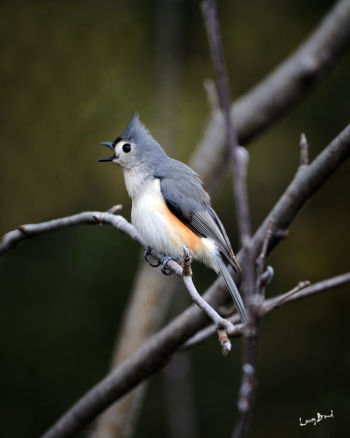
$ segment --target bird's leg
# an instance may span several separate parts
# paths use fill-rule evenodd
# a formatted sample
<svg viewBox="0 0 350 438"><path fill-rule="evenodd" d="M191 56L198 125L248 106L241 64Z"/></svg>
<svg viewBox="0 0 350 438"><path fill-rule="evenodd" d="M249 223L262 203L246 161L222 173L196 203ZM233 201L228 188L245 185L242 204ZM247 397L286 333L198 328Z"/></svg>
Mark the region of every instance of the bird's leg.
<svg viewBox="0 0 350 438"><path fill-rule="evenodd" d="M152 250L152 248L151 247L147 247L144 253L144 258L147 263L149 263L150 266L154 267L158 267L161 263L161 262L157 260L156 263L157 264L153 264L148 258L148 257L150 254Z"/></svg>
<svg viewBox="0 0 350 438"><path fill-rule="evenodd" d="M171 271L167 271L167 265L170 260L174 260L174 258L170 256L166 256L168 257L164 257L161 262L162 266L161 270L164 275L170 275L174 272Z"/></svg>

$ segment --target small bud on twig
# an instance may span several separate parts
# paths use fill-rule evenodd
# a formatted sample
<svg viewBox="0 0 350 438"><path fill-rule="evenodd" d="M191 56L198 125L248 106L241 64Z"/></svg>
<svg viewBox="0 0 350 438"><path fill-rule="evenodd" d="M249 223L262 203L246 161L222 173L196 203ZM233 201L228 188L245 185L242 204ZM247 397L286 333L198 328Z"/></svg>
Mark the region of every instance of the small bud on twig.
<svg viewBox="0 0 350 438"><path fill-rule="evenodd" d="M258 280L258 284L259 288L263 288L270 284L273 278L274 274L274 270L272 266L267 266L266 270L262 273Z"/></svg>
<svg viewBox="0 0 350 438"><path fill-rule="evenodd" d="M183 249L184 255L182 267L183 267L183 274L184 276L188 276L192 275L191 264L191 258L190 253L186 246L183 245Z"/></svg>
<svg viewBox="0 0 350 438"><path fill-rule="evenodd" d="M227 333L226 329L217 329L217 333L219 342L222 348L222 352L223 356L227 356L230 351L231 351L232 345Z"/></svg>
<svg viewBox="0 0 350 438"><path fill-rule="evenodd" d="M111 214L115 214L121 210L123 209L121 208L123 208L121 204L117 204L119 205L115 205L110 208L107 212Z"/></svg>
<svg viewBox="0 0 350 438"><path fill-rule="evenodd" d="M305 134L303 133L301 133L300 140L300 165L307 165L309 164L308 147L308 142Z"/></svg>

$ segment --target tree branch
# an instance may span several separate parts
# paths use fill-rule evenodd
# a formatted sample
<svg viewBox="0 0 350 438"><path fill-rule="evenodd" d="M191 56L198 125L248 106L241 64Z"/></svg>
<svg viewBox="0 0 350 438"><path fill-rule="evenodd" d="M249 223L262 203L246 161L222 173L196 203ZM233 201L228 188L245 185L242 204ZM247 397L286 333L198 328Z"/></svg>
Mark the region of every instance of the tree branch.
<svg viewBox="0 0 350 438"><path fill-rule="evenodd" d="M304 288L296 293L290 296L290 292L265 300L265 308L270 312L280 306L283 305L322 293L332 289L334 289L343 285L350 282L350 272L349 272L316 283Z"/></svg>
<svg viewBox="0 0 350 438"><path fill-rule="evenodd" d="M85 426L110 404L117 400L141 382L161 368L174 352L207 323L207 318L199 309L191 306L154 336L130 357L104 379L98 383L87 393L70 409L44 434L42 438L67 438L72 437ZM268 223L272 220L276 230L286 230L303 206L312 195L349 156L350 152L350 124L332 142L311 164L300 169L292 182L253 237L252 242L253 255L257 256L265 239ZM203 296L213 307L224 303L228 299L223 282L218 278ZM277 243L278 238L270 243L270 248ZM241 251L237 256L238 262L242 256Z"/></svg>
<svg viewBox="0 0 350 438"><path fill-rule="evenodd" d="M242 276L241 288L248 304L247 308L248 318L244 332L243 345L243 358L242 373L238 409L241 414L235 429L235 437L239 438L245 435L250 423L255 391L255 373L257 350L257 320L252 303L252 299L255 293L255 271L254 260L250 245L251 237L251 226L246 181L248 154L245 150L240 150L247 155L240 156L237 141L237 136L234 126L234 120L230 113L230 101L229 81L225 63L215 0L205 0L202 4L202 10L218 84L219 93L225 124L228 148L228 154L232 162L232 171L233 188L241 243L243 254L243 263L244 269Z"/></svg>
<svg viewBox="0 0 350 438"><path fill-rule="evenodd" d="M19 226L18 228L3 235L0 244L0 255L15 247L22 241L31 237L69 227L85 224L89 224L100 225L107 224L111 225L118 230L126 234L145 248L148 247L139 236L134 226L130 223L122 216L113 214L109 212L89 211L55 219L35 224L27 224ZM182 269L180 265L173 260L168 261L168 267L179 276L182 277ZM152 256L161 261L163 255L152 250ZM122 207L118 205L109 210L114 212L119 211Z"/></svg>
<svg viewBox="0 0 350 438"><path fill-rule="evenodd" d="M302 299L311 297L315 295L335 289L345 284L350 283L350 272L349 272L316 283L308 286L309 282L302 282L290 291L265 300L261 306L260 317L264 317L279 307L298 301ZM182 349L188 349L198 345L204 342L215 335L215 329L213 326L209 326L198 332L183 345ZM233 323L237 323L239 320L237 314L228 319ZM235 336L241 336L238 330L232 335Z"/></svg>
<svg viewBox="0 0 350 438"><path fill-rule="evenodd" d="M201 5L205 25L207 32L212 59L217 78L220 101L223 112L228 149L228 156L231 158L233 170L232 174L234 194L235 201L242 248L250 241L251 231L247 194L245 188L245 182L247 159L246 157L240 157L240 153L238 149L237 136L233 118L230 113L231 100L230 96L229 83L224 57L215 0L205 0Z"/></svg>
<svg viewBox="0 0 350 438"><path fill-rule="evenodd" d="M327 71L331 69L349 44L350 36L350 0L342 0L337 2L314 31L299 48L250 91L235 102L232 107L232 115L240 144L245 144L249 142L257 135L277 120L305 96ZM219 111L212 113L201 140L190 161L190 165L200 174L207 187L212 187L224 174L223 169L227 167L227 156L225 152L225 134L223 114Z"/></svg>

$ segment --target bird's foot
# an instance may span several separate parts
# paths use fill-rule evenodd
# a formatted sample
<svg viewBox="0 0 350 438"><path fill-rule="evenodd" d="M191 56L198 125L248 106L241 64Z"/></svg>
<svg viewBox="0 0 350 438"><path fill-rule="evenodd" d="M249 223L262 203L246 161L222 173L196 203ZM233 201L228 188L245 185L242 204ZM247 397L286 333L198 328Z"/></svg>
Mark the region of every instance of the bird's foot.
<svg viewBox="0 0 350 438"><path fill-rule="evenodd" d="M162 266L161 270L164 275L171 275L173 272L171 270L167 270L167 265L170 260L174 260L174 258L170 256L166 256L168 257L164 257L161 262Z"/></svg>
<svg viewBox="0 0 350 438"><path fill-rule="evenodd" d="M158 267L161 263L158 259L154 265L148 258L152 250L152 248L151 247L147 247L144 253L144 259L150 266L154 267Z"/></svg>

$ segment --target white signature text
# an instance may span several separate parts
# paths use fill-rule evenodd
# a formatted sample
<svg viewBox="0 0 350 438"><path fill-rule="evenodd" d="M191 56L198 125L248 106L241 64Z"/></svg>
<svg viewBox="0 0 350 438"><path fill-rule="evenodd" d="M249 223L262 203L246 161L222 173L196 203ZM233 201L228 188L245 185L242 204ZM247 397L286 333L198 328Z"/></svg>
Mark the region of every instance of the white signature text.
<svg viewBox="0 0 350 438"><path fill-rule="evenodd" d="M315 426L323 420L332 418L335 419L333 410L331 410L331 413L327 415L325 414L320 414L318 411L316 417L310 418L311 419L306 419L305 418L304 423L300 417L299 418L299 424L301 427L305 426L309 424L313 424Z"/></svg>

